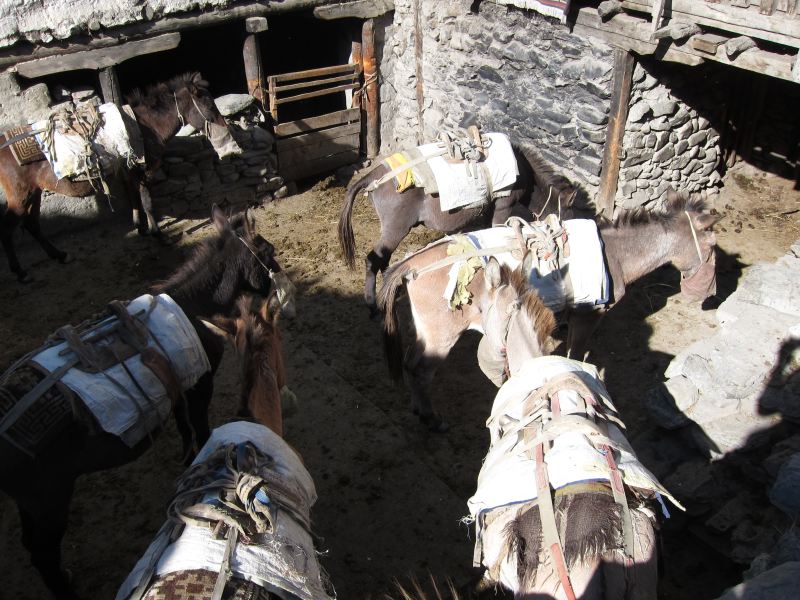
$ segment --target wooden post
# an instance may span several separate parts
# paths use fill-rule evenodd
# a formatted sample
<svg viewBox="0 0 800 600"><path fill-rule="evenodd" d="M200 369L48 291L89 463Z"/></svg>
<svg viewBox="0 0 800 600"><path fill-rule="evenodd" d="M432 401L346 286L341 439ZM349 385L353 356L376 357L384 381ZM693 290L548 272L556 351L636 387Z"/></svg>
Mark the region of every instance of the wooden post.
<svg viewBox="0 0 800 600"><path fill-rule="evenodd" d="M362 29L362 61L366 93L362 101L366 103L367 128L366 141L367 158L373 158L378 155L380 147L379 114L379 88L377 78L377 69L374 38L374 19L369 19L364 22Z"/></svg>
<svg viewBox="0 0 800 600"><path fill-rule="evenodd" d="M600 188L598 194L597 204L600 212L608 218L612 218L614 208L620 169L620 158L631 92L633 70L635 65L633 55L624 49L616 48L614 56L614 75L609 120L602 162Z"/></svg>
<svg viewBox="0 0 800 600"><path fill-rule="evenodd" d="M424 140L424 127L423 122L424 100L423 69L423 53L421 5L421 0L415 0L413 5L414 13L415 61L416 87L418 127L417 138L417 144L422 144Z"/></svg>
<svg viewBox="0 0 800 600"><path fill-rule="evenodd" d="M258 33L268 30L267 18L263 17L252 17L245 20L247 34L243 47L243 54L247 88L248 92L252 96L263 105L265 96L264 85L264 75L259 42L258 37Z"/></svg>
<svg viewBox="0 0 800 600"><path fill-rule="evenodd" d="M99 77L102 95L105 103L113 103L118 106L122 106L122 98L117 74L115 66L110 66L99 70Z"/></svg>

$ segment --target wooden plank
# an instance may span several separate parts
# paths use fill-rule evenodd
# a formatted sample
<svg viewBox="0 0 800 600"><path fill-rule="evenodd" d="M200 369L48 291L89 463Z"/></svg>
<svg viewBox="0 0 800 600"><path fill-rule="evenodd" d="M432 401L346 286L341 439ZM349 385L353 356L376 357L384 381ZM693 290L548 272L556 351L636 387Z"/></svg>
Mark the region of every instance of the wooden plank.
<svg viewBox="0 0 800 600"><path fill-rule="evenodd" d="M713 57L707 54L702 54L692 49L688 44L677 46L673 44L664 49L658 47L658 59L691 65L701 64L705 58L744 69L792 81L792 55L779 54L758 49L752 49L733 58L728 58L725 52L720 49ZM656 50L656 44L640 39L647 33L642 28L643 20L626 14L617 15L605 23L601 22L596 10L589 7L585 7L578 10L574 27L575 34L599 37L612 45L646 55L651 54Z"/></svg>
<svg viewBox="0 0 800 600"><path fill-rule="evenodd" d="M377 56L375 48L374 21L370 18L362 25L362 64L364 71L364 101L366 112L366 154L368 158L373 158L378 155L380 147L379 113L379 92L378 77Z"/></svg>
<svg viewBox="0 0 800 600"><path fill-rule="evenodd" d="M176 48L180 44L181 34L176 32L162 35L156 37L124 43L108 48L103 48L63 55L55 55L17 64L16 70L19 75L28 78L34 78L57 73L81 69L100 70L119 64L124 61L141 55L165 51Z"/></svg>
<svg viewBox="0 0 800 600"><path fill-rule="evenodd" d="M327 85L342 81L352 81L358 76L354 73L330 78L313 80L294 84L276 85L276 92L279 93L291 90Z"/></svg>
<svg viewBox="0 0 800 600"><path fill-rule="evenodd" d="M767 40L793 47L800 47L800 19L775 18L759 14L758 10L738 7L720 3L710 3L693 0L673 0L665 8L665 16L682 19L700 25ZM651 14L654 0L621 0L624 9Z"/></svg>
<svg viewBox="0 0 800 600"><path fill-rule="evenodd" d="M311 132L301 135L289 138L279 139L276 142L277 149L282 152L286 152L298 148L308 147L310 145L338 139L350 136L354 133L360 133L360 123L355 123L347 124L324 130Z"/></svg>
<svg viewBox="0 0 800 600"><path fill-rule="evenodd" d="M614 55L614 75L609 120L602 162L600 187L598 192L597 205L601 213L608 218L612 218L614 209L620 169L620 158L630 98L632 83L632 77L635 64L633 56L630 52L620 49L616 49Z"/></svg>
<svg viewBox="0 0 800 600"><path fill-rule="evenodd" d="M360 41L353 41L351 47L351 61L358 66L357 73L363 73L362 56L362 45ZM360 108L361 106L362 93L357 92L352 95L352 108Z"/></svg>
<svg viewBox="0 0 800 600"><path fill-rule="evenodd" d="M390 11L394 10L394 0L351 0L350 2L327 5L314 8L313 13L315 17L324 20L331 20L343 18L349 18L366 19L378 17Z"/></svg>
<svg viewBox="0 0 800 600"><path fill-rule="evenodd" d="M345 64L302 71L272 75L268 76L276 82L276 84L285 81L292 81L300 79L336 74L350 71L354 72L355 68L355 64Z"/></svg>
<svg viewBox="0 0 800 600"><path fill-rule="evenodd" d="M715 55L719 46L727 42L729 38L725 36L714 34L707 33L703 34L695 35L690 40L692 48L700 52L708 54Z"/></svg>
<svg viewBox="0 0 800 600"><path fill-rule="evenodd" d="M357 107L323 115L290 122L277 124L275 127L275 135L280 138L303 132L312 131L345 123L356 121L360 120L360 111Z"/></svg>
<svg viewBox="0 0 800 600"><path fill-rule="evenodd" d="M657 49L661 60L694 66L704 63L704 58L677 50L673 44L660 49L657 43L643 37L648 35L647 21L627 14L619 14L614 16L604 24L595 10L589 7L583 7L578 10L573 31L579 35L587 35L605 40L610 45L635 52L642 55L652 55Z"/></svg>
<svg viewBox="0 0 800 600"><path fill-rule="evenodd" d="M275 104L279 106L280 105L298 101L329 94L341 92L348 89L355 89L361 86L357 83L343 85L330 88L296 95L282 98L276 98Z"/></svg>
<svg viewBox="0 0 800 600"><path fill-rule="evenodd" d="M338 154L347 150L358 150L361 141L360 136L360 132L356 132L335 139L314 141L310 139L307 144L290 149L278 148L278 164L287 160L312 160L333 154ZM317 135L313 134L309 134L312 138Z"/></svg>
<svg viewBox="0 0 800 600"><path fill-rule="evenodd" d="M665 0L654 0L651 11L651 34L654 34L660 27L661 22L664 10Z"/></svg>
<svg viewBox="0 0 800 600"><path fill-rule="evenodd" d="M109 103L113 103L121 107L123 103L116 69L113 65L100 71L99 76L101 91L104 102Z"/></svg>
<svg viewBox="0 0 800 600"><path fill-rule="evenodd" d="M329 171L342 166L355 163L359 160L359 151L355 149L312 160L300 160L293 162L283 162L279 169L281 176L288 180L294 180L315 175Z"/></svg>

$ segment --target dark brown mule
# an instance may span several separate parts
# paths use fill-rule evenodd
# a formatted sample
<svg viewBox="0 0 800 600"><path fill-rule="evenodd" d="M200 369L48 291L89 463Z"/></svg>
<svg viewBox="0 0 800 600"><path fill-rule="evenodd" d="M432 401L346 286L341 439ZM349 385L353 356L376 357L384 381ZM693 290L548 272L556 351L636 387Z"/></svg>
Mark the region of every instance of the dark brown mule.
<svg viewBox="0 0 800 600"><path fill-rule="evenodd" d="M368 194L381 222L381 235L366 258L364 297L373 319L379 316L375 298L377 272L382 272L388 267L393 253L414 225L421 225L446 233L478 228L490 224L502 224L508 219L515 204L520 203L532 213L555 212L561 207L566 210L572 205L579 191L564 177L556 174L551 166L531 148L513 145L513 149L519 171L519 177L513 186L510 194L482 207L467 207L444 212L440 208L439 196L427 195L423 188L413 187L399 194L391 180ZM382 161L376 168L370 171L348 187L340 216L338 232L344 259L352 269L355 264L355 242L352 224L352 212L355 201L369 185L391 171ZM571 212L564 212L564 216L571 216Z"/></svg>
<svg viewBox="0 0 800 600"><path fill-rule="evenodd" d="M627 285L669 262L682 273L682 285L703 289L694 290L702 299L715 293L713 285L715 236L711 228L720 217L704 213L704 203L681 195L671 195L662 212L656 213L642 210L624 214L616 222L602 224L599 229L611 282L610 303L604 308L568 311L567 354L582 359L590 337L604 313L623 298ZM443 241L415 253L394 265L386 272L377 303L383 312L387 355L392 376L399 380L403 372L401 342L396 320L395 299L400 286L405 286L412 310L416 339L405 360L405 369L412 396L412 408L419 413L420 419L436 428L441 428L440 419L434 415L427 391L438 367L463 333L469 329L481 330L480 319L486 300L483 283L483 269L479 270L468 288L472 294L472 302L452 311L443 296L449 277L449 266L428 271L415 278L406 277L411 273L443 260L447 255L447 242ZM696 285L701 279L705 281L705 286Z"/></svg>
<svg viewBox="0 0 800 600"><path fill-rule="evenodd" d="M511 272L492 257L485 268L484 283L486 302L481 321L489 351L504 360L509 378L496 395L487 424L492 441L479 476L477 490L469 502L470 512L476 523L476 555L486 568L485 582L510 588L516 598L655 600L657 588L657 546L654 526L657 495L669 496L653 475L641 465L625 437L625 428L593 366L559 356L547 356L548 337L555 327L554 317L528 285L526 268Z"/></svg>
<svg viewBox="0 0 800 600"><path fill-rule="evenodd" d="M61 569L60 544L67 525L67 516L75 480L81 474L110 468L131 462L151 444L148 438L130 448L118 437L96 428L93 432L86 426L86 417L74 415L71 422L49 436L49 440L33 458L19 451L7 438L0 436L0 488L15 500L21 517L23 544L30 553L33 565L40 571L45 583L57 598L74 598L67 576ZM185 416L177 420L187 456L209 437L207 410L213 391L213 375L222 358L225 343L200 322L200 318L229 313L242 293L255 291L267 296L272 286L269 270L280 271L274 256L274 247L254 231L254 223L244 214L235 216L229 221L219 208L214 207L211 219L216 229L215 234L204 240L185 264L164 282L154 286L153 294L167 293L179 305L197 332L211 367L185 395ZM6 389L18 399L30 389Z"/></svg>
<svg viewBox="0 0 800 600"><path fill-rule="evenodd" d="M119 591L116 600L188 600L217 597L227 600L264 600L288 597L310 597L321 600L326 596L309 529L309 510L315 499L313 484L298 454L282 440L281 392L286 382L277 312L271 312L265 300L256 314L250 312L251 298L244 298L239 302L240 316L232 318L214 317L208 327L232 341L240 361L243 404L256 423L232 422L217 429L190 469L179 479L177 492L168 511L169 519ZM210 552L200 564L194 564L194 557L215 543L226 544L231 549L229 561L222 557L220 568L208 564L216 558ZM287 561L258 562L259 557L288 547L292 557ZM198 537L213 530L212 540L198 542ZM296 593L292 585L305 586L305 594ZM180 564L176 569L167 565L176 557ZM252 552L250 561L240 560L243 553ZM188 558L183 553L190 543L193 549ZM278 436L269 436L267 429Z"/></svg>
<svg viewBox="0 0 800 600"><path fill-rule="evenodd" d="M146 185L151 175L159 166L167 140L174 136L185 122L202 131L208 131L208 124L226 128L227 124L217 110L207 84L198 72L177 77L168 82L155 85L144 93L134 92L129 100L142 134L145 150L146 168L144 172L131 170L131 188L131 197L133 220L140 233L158 233L158 227L152 212L152 201ZM39 220L42 190L46 190L73 197L83 197L94 194L95 190L89 182L73 182L66 178L57 179L49 162L44 160L21 166L17 163L9 147L0 149L0 182L8 203L5 213L0 218L0 236L10 268L16 274L19 281L26 281L30 278L18 261L13 244L13 232L20 223L32 235L50 257L63 263L69 260L68 254L58 249L42 234ZM0 134L0 144L7 140ZM144 220L139 214L144 211Z"/></svg>

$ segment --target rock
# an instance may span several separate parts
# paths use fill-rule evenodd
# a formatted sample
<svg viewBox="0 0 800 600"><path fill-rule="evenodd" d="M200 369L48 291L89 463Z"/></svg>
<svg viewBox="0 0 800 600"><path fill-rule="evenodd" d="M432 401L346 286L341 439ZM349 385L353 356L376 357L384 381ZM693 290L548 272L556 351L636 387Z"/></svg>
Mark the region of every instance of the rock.
<svg viewBox="0 0 800 600"><path fill-rule="evenodd" d="M248 94L226 94L215 99L215 103L219 112L225 117L229 117L246 109L252 105L255 100L254 97Z"/></svg>
<svg viewBox="0 0 800 600"><path fill-rule="evenodd" d="M800 582L800 562L795 561L782 564L750 580L731 588L716 600L767 600L788 599L796 596Z"/></svg>
<svg viewBox="0 0 800 600"><path fill-rule="evenodd" d="M769 500L792 519L796 521L800 516L800 453L796 453L783 465L779 471L778 476L769 493Z"/></svg>
<svg viewBox="0 0 800 600"><path fill-rule="evenodd" d="M671 115L676 111L677 107L677 103L674 101L662 101L651 104L652 108L653 116L656 117Z"/></svg>
<svg viewBox="0 0 800 600"><path fill-rule="evenodd" d="M628 117L628 121L633 123L641 121L652 111L651 107L646 101L642 100L632 106L629 110Z"/></svg>
<svg viewBox="0 0 800 600"><path fill-rule="evenodd" d="M660 163L665 162L674 157L675 153L674 147L670 144L664 146L661 150L657 151L653 156L653 160Z"/></svg>

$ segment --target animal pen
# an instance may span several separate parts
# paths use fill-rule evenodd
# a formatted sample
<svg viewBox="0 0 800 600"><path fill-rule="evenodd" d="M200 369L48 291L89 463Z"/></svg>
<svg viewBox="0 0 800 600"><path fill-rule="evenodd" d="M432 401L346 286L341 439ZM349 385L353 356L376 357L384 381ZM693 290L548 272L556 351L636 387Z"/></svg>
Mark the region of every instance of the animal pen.
<svg viewBox="0 0 800 600"><path fill-rule="evenodd" d="M321 495L319 525L329 540L331 569L346 597L375 591L406 568L443 574L451 566L460 584L467 580L471 544L451 516L462 516L482 457L469 454L483 430L485 405L441 399L455 417L456 429L438 438L398 427L416 421L406 415L403 393L386 384L374 328L366 329L358 279L332 266L338 259L332 234L340 199L323 178L335 172L343 182L355 170L395 153L477 125L483 132L505 132L514 143L531 146L611 218L632 209L662 209L672 188L699 196L723 213L731 208L719 202L737 166L788 179L800 190L800 0L349 0L283 0L119 1L110 6L61 0L33 3L11 0L0 12L9 25L0 29L0 131L45 118L57 103L95 97L121 106L131 91L191 70L202 72L243 153L219 161L206 137L186 129L170 140L150 190L163 229L201 235L212 202L230 209L264 203L258 218L293 277L302 274L300 322L289 326L287 364L314 411L289 420L290 437L297 434ZM678 520L666 551L675 559L702 554L726 585L741 580L741 570L776 539L769 518L754 528L744 514L779 512L740 493L732 499L712 495L705 465L668 463L658 448L641 458L665 466L662 471L698 511ZM143 273L156 280L185 248L157 250L125 239L126 252L142 257L95 257L96 265L70 265L80 290L57 300L59 323L84 319L95 298L138 292ZM651 357L626 355L631 364L619 365L625 342L645 356L650 332L633 306L626 321L602 339L618 356L604 359L612 387L645 379L674 393L688 388L683 373L660 386L672 340ZM65 222L85 231L110 214L106 200L80 201L51 193L41 208L46 228ZM636 415L630 429L642 428L642 404L662 410L659 425L685 424L672 397L644 395L643 384L619 408ZM37 292L3 289L6 314L22 300L30 304L30 317L54 326L52 313L33 304ZM792 429L786 440L760 453L770 482L798 440ZM657 311L659 292L677 281L656 279L628 296ZM446 384L470 401L494 388L453 374ZM796 390L796 372L754 375L774 390ZM122 532L161 525L161 505L150 514L136 515ZM78 522L127 547L99 517L79 515ZM707 428L718 450L739 457L722 428ZM161 454L135 474L154 482L163 467ZM0 337L27 340L17 315ZM461 374L475 370L472 346L462 346ZM400 251L415 251L431 240L417 231ZM694 329L696 314L678 306L682 328ZM760 239L790 235L768 220ZM737 254L719 257L731 282ZM356 208L356 227L375 227L367 213ZM311 190L313 201L294 196L292 183ZM110 512L127 500L99 495ZM79 572L76 577L95 586L100 574ZM146 504L145 494L131 484L125 492ZM703 331L723 329L704 314ZM80 532L66 546L80 556ZM81 242L91 249L123 241ZM53 19L46 7L58 6L64 19ZM110 200L111 207L127 216L127 205ZM690 579L713 579L687 568ZM773 206L753 191L753 203ZM722 221L732 238L736 221ZM329 430L347 442L331 443ZM13 518L0 515L5 532ZM333 197L336 213L324 212ZM459 422L462 410L474 423ZM379 522L379 532L363 525Z"/></svg>

